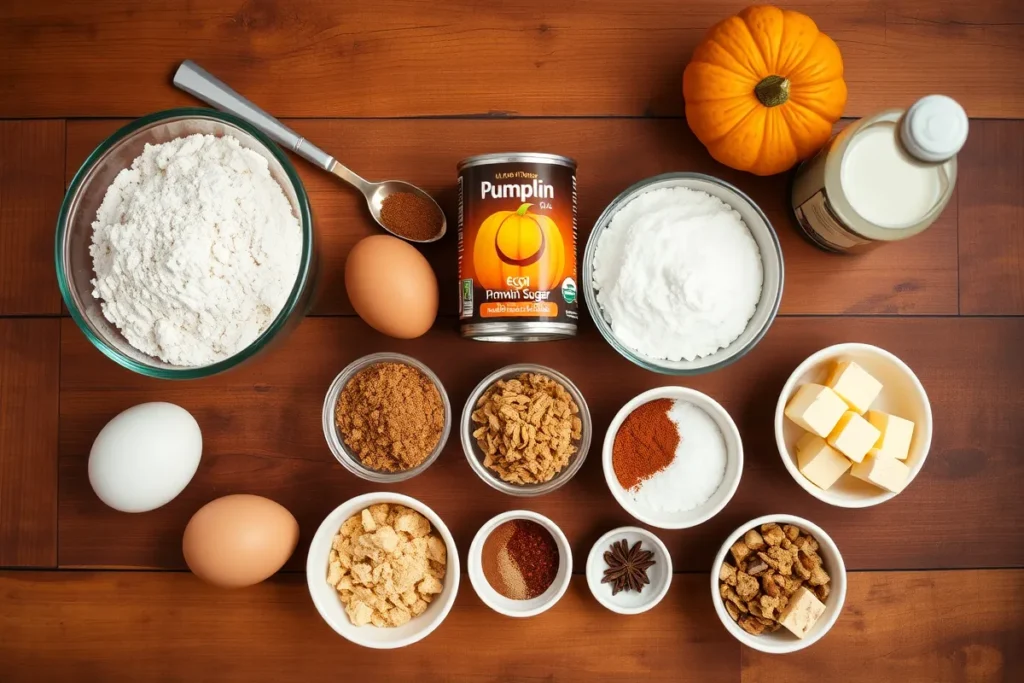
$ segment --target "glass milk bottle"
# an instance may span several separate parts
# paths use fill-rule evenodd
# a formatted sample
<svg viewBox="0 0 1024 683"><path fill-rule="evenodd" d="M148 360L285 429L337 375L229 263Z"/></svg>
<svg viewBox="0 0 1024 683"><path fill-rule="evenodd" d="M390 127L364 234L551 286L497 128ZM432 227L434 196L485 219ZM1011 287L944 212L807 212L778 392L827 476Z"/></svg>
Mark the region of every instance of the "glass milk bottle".
<svg viewBox="0 0 1024 683"><path fill-rule="evenodd" d="M939 95L930 95L919 100L907 110L891 109L857 121L834 136L819 153L799 167L793 186L792 204L797 221L804 234L819 247L833 252L855 252L877 244L905 239L925 231L941 213L952 195L957 175L956 155L967 139L968 119L962 107L954 99Z"/></svg>

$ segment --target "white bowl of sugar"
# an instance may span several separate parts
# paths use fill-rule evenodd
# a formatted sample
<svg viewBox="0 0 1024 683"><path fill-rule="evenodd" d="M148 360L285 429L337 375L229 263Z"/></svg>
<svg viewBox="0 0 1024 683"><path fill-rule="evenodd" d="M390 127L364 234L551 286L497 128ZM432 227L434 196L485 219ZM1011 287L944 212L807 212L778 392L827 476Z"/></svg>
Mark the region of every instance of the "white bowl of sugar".
<svg viewBox="0 0 1024 683"><path fill-rule="evenodd" d="M743 470L743 449L741 437L733 419L717 401L698 391L683 387L668 386L650 390L635 397L621 408L608 428L603 446L602 461L607 486L619 504L640 522L664 529L681 529L696 526L715 516L728 504L738 487Z"/></svg>

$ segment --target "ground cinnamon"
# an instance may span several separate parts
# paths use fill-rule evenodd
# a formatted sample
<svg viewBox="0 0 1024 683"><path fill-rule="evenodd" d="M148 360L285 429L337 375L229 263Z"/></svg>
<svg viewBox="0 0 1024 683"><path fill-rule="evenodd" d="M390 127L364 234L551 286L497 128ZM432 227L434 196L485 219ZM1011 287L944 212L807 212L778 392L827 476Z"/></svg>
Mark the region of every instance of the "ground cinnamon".
<svg viewBox="0 0 1024 683"><path fill-rule="evenodd" d="M444 428L444 405L436 385L417 368L401 363L377 363L357 373L342 389L335 410L335 421L345 445L370 469L388 472L408 470L422 463L436 448Z"/></svg>
<svg viewBox="0 0 1024 683"><path fill-rule="evenodd" d="M436 205L430 199L411 192L396 192L385 197L381 206L381 222L392 232L402 237L413 240L424 240L432 238L440 232L443 221L443 216Z"/></svg>
<svg viewBox="0 0 1024 683"><path fill-rule="evenodd" d="M680 436L677 428L667 415L674 403L669 399L658 399L639 406L626 417L616 434L613 446L613 468L620 484L628 491L668 466L673 460L680 441Z"/></svg>

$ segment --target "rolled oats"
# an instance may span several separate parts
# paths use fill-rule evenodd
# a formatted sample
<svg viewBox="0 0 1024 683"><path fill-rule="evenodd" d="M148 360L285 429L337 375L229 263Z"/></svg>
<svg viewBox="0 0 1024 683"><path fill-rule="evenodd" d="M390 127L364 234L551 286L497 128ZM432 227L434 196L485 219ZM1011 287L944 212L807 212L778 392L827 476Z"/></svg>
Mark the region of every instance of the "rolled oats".
<svg viewBox="0 0 1024 683"><path fill-rule="evenodd" d="M577 444L583 434L578 406L564 386L552 378L539 373L524 373L511 380L499 380L481 396L471 417L473 422L479 426L472 434L484 454L484 465L498 474L504 481L516 484L534 484L547 482L562 470L577 451Z"/></svg>

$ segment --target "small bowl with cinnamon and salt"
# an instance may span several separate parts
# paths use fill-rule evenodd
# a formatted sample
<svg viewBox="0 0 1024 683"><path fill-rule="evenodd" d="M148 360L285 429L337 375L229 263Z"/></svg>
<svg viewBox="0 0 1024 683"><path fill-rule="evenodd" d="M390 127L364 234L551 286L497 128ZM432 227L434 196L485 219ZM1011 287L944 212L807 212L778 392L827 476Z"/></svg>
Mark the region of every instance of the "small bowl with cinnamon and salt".
<svg viewBox="0 0 1024 683"><path fill-rule="evenodd" d="M729 413L716 401L703 393L683 387L667 386L642 393L623 406L610 424L603 446L603 467L607 484L618 503L637 520L655 527L667 529L683 529L701 524L720 512L732 498L740 482L743 465L743 447L739 432Z"/></svg>
<svg viewBox="0 0 1024 683"><path fill-rule="evenodd" d="M407 480L426 470L439 456L449 436L452 418L448 396L438 377L423 363L406 355L394 353L374 353L358 359L346 367L333 381L326 395L322 412L322 426L328 446L341 465L360 478L375 482L390 483Z"/></svg>

